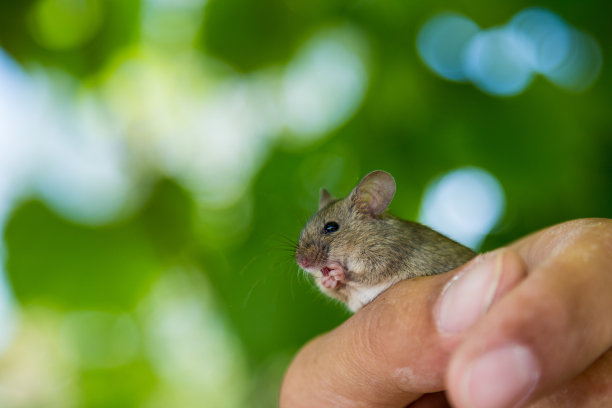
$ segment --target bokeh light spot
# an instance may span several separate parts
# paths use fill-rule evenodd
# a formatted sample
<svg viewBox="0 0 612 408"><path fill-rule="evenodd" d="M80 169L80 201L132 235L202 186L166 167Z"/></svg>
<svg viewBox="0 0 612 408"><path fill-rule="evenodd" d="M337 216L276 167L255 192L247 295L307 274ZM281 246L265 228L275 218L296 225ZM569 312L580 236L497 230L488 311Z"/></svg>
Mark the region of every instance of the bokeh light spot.
<svg viewBox="0 0 612 408"><path fill-rule="evenodd" d="M485 237L497 223L503 214L505 206L505 198L503 190L497 179L485 170L474 167L468 167L455 170L431 182L426 189L421 206L419 218L421 222L467 246L475 249L479 247Z"/></svg>
<svg viewBox="0 0 612 408"><path fill-rule="evenodd" d="M7 349L14 337L18 321L17 319L16 306L12 292L4 270L4 260L2 254L3 251L0 247L0 327L2 328L0 331L0 356Z"/></svg>
<svg viewBox="0 0 612 408"><path fill-rule="evenodd" d="M78 375L73 364L65 360L58 334L61 317L54 311L38 306L29 305L24 307L20 311L20 323L14 340L7 351L2 357L0 375L0 407L32 407L36 406L55 407L72 407L82 405L77 403L80 392L78 385Z"/></svg>
<svg viewBox="0 0 612 408"><path fill-rule="evenodd" d="M4 228L4 223L17 195L23 190L26 184L25 179L28 172L25 164L32 160L27 156L31 149L31 139L28 125L32 123L32 112L36 110L37 104L28 82L28 78L15 61L14 61L0 48L0 195L0 230Z"/></svg>
<svg viewBox="0 0 612 408"><path fill-rule="evenodd" d="M365 43L360 33L351 28L341 28L318 34L305 44L294 60L290 63L285 74L282 99L284 107L286 126L296 135L308 139L330 131L344 122L353 114L362 101L367 86L367 74L365 56Z"/></svg>
<svg viewBox="0 0 612 408"><path fill-rule="evenodd" d="M526 57L531 62L534 69L541 73L546 73L553 70L565 59L569 49L570 37L569 28L565 22L556 14L548 10L540 8L529 8L520 12L513 17L508 24L509 31L526 47Z"/></svg>
<svg viewBox="0 0 612 408"><path fill-rule="evenodd" d="M596 40L592 37L575 29L571 29L570 34L570 44L568 52L564 60L553 70L547 73L547 78L558 86L570 91L579 92L586 90L595 82L601 70L602 64L602 52L600 47Z"/></svg>
<svg viewBox="0 0 612 408"><path fill-rule="evenodd" d="M534 73L528 58L528 52L523 43L516 38L511 32L503 28L498 28L481 32L475 36L468 46L464 55L464 69L467 75L477 87L492 94L508 96L520 93L528 86L533 77Z"/></svg>
<svg viewBox="0 0 612 408"><path fill-rule="evenodd" d="M81 311L70 313L65 317L61 329L61 333L63 349L69 359L77 365L90 369L97 368L108 368L125 364L134 359L139 347L139 336L134 320L128 315L117 315L96 311Z"/></svg>
<svg viewBox="0 0 612 408"><path fill-rule="evenodd" d="M246 367L243 360L242 350L234 335L219 314L208 284L200 275L183 270L176 270L166 274L154 285L150 294L144 299L139 309L144 326L146 352L153 369L174 395L178 389L186 398L179 406L198 406L205 400L207 406L244 406ZM163 391L157 398L163 399ZM233 390L230 394L226 390Z"/></svg>
<svg viewBox="0 0 612 408"><path fill-rule="evenodd" d="M76 48L82 45L92 38L98 31L103 20L103 4L98 0L39 0L33 7L30 16L30 31L39 44L51 50L66 50Z"/></svg>
<svg viewBox="0 0 612 408"><path fill-rule="evenodd" d="M466 76L464 72L462 62L464 49L474 35L478 33L479 29L478 25L466 17L461 15L448 13L437 16L427 22L420 31L417 40L417 48L421 57L428 65L433 70L441 76L448 79L458 81L465 80Z"/></svg>
<svg viewBox="0 0 612 408"><path fill-rule="evenodd" d="M506 25L481 31L476 24L467 18L458 14L444 13L432 18L421 28L417 40L417 49L424 62L435 72L442 77L456 81L469 80L483 91L496 96L514 96L524 91L537 73L547 77L553 84L570 91L583 91L593 84L600 72L602 63L602 53L596 39L574 28L552 11L537 7L531 7L519 12Z"/></svg>
<svg viewBox="0 0 612 408"><path fill-rule="evenodd" d="M201 26L203 12L208 0L147 0L142 2L142 32L144 38L163 44L167 44L176 47L187 44L191 46Z"/></svg>
<svg viewBox="0 0 612 408"><path fill-rule="evenodd" d="M0 99L0 190L0 228L14 200L26 192L40 194L56 210L69 219L90 224L98 224L108 222L124 209L128 192L134 191L128 170L124 167L125 147L115 120L106 113L100 100L90 93L83 93L79 99L71 91L77 81L65 75L40 71L29 74L22 69L0 50L0 89L5 91ZM33 122L32 117L39 118Z"/></svg>

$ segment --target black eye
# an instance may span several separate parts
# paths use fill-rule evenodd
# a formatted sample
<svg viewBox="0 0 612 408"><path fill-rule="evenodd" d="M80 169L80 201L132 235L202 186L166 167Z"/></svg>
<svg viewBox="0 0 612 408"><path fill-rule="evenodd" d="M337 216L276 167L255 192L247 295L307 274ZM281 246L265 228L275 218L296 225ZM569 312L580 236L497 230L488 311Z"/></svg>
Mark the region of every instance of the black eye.
<svg viewBox="0 0 612 408"><path fill-rule="evenodd" d="M339 228L339 226L337 222L331 221L332 222L328 222L325 224L323 232L326 234L332 233L338 230Z"/></svg>

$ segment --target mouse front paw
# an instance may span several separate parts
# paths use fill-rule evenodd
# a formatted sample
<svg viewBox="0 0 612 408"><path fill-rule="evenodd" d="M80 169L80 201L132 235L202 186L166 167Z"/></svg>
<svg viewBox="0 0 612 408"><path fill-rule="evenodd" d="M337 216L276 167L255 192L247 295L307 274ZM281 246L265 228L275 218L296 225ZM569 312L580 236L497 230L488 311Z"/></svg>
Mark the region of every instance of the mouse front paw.
<svg viewBox="0 0 612 408"><path fill-rule="evenodd" d="M333 289L337 287L341 284L345 282L346 278L346 274L344 268L339 263L333 262L323 268L321 271L323 275L321 279L321 283L325 288Z"/></svg>
<svg viewBox="0 0 612 408"><path fill-rule="evenodd" d="M323 287L330 289L334 289L339 285L339 281L337 280L333 277L328 275L329 276L323 276L321 280L321 283Z"/></svg>

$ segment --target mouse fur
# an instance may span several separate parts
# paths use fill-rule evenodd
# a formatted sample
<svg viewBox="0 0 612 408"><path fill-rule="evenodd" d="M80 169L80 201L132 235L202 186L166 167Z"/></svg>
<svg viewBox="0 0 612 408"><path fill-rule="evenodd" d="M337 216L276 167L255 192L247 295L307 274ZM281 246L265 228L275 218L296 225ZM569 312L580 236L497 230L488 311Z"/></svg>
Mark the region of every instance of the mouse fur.
<svg viewBox="0 0 612 408"><path fill-rule="evenodd" d="M336 199L323 188L321 192L318 212L312 216L300 233L296 254L297 263L311 275L322 292L345 303L351 311L357 311L393 284L405 279L441 273L457 268L475 256L472 250L423 225L395 217L386 211L395 193L395 181L389 173L382 171L375 171L365 176L345 199Z"/></svg>

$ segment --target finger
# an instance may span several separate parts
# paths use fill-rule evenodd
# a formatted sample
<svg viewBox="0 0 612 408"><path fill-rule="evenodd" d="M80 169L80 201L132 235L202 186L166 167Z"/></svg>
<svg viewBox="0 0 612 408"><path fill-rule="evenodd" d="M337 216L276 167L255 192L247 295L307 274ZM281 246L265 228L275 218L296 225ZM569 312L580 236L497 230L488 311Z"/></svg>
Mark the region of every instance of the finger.
<svg viewBox="0 0 612 408"><path fill-rule="evenodd" d="M288 369L281 390L281 407L329 407L357 406L380 407L402 407L414 401L424 393L430 393L442 390L444 374L450 353L458 342L458 334L440 334L433 309L443 291L449 292L449 281L459 282L464 280L455 276L468 276L475 269L478 276L496 274L497 285L492 298L488 293L489 303L496 301L519 281L525 271L522 265L516 266L516 255L501 256L501 263L495 253L478 258L456 271L446 274L409 280L398 283L382 294L370 304L333 331L314 339L301 350ZM482 309L472 318L475 322L487 309ZM473 296L485 297L476 290Z"/></svg>
<svg viewBox="0 0 612 408"><path fill-rule="evenodd" d="M449 355L438 343L436 328L430 317L430 295L439 292L450 277L439 275L433 277L414 279L396 284L337 328L311 341L297 355L287 371L281 390L280 403L281 408L312 407L402 407L420 397L423 392L442 390L443 374ZM419 375L423 372L428 373L423 378Z"/></svg>
<svg viewBox="0 0 612 408"><path fill-rule="evenodd" d="M507 249L502 249L481 256L474 260L472 266L461 271L447 284L434 308L434 313L439 331L443 334L455 337L456 341L460 340L462 334L475 324L489 309L496 302L526 276L526 269L522 259L517 252Z"/></svg>
<svg viewBox="0 0 612 408"><path fill-rule="evenodd" d="M612 319L608 316L612 306L612 224L606 221L591 221L568 228L564 225L530 237L514 245L527 261L531 271L528 277L496 304L491 309L468 334L453 356L447 375L448 392L452 403L458 407L480 407L497 408L522 406L556 389L583 371L610 347L612 340Z"/></svg>

